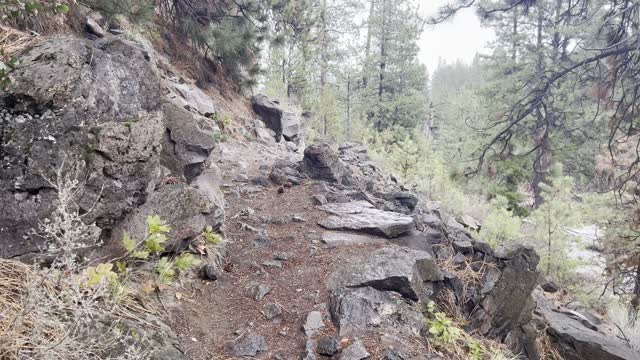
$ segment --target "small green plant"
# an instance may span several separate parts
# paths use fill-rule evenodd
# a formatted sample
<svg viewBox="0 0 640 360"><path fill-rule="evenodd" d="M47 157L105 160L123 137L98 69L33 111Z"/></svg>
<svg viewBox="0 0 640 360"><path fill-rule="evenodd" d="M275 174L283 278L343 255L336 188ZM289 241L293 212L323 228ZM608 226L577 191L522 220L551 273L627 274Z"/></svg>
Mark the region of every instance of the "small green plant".
<svg viewBox="0 0 640 360"><path fill-rule="evenodd" d="M148 216L146 220L148 230L148 234L144 242L144 248L140 249L139 248L140 243L131 238L129 234L125 232L123 236L123 245L132 258L147 260L151 254L159 254L165 251L164 243L166 243L168 239L166 235L171 229L158 215Z"/></svg>
<svg viewBox="0 0 640 360"><path fill-rule="evenodd" d="M214 232L212 227L210 225L205 228L205 229L202 234L207 242L208 243L212 245L218 245L222 243L222 239L220 235Z"/></svg>
<svg viewBox="0 0 640 360"><path fill-rule="evenodd" d="M188 270L197 265L201 264L201 260L197 259L190 253L184 253L175 258L175 266L179 271L184 272Z"/></svg>
<svg viewBox="0 0 640 360"><path fill-rule="evenodd" d="M81 3L93 9L98 11L107 17L113 19L123 17L136 24L144 24L150 22L153 18L155 11L155 5L153 0L111 0L107 1L103 0L80 0Z"/></svg>
<svg viewBox="0 0 640 360"><path fill-rule="evenodd" d="M214 132L213 138L215 142L221 142L223 143L228 141L229 139L229 135L223 132L216 132L215 134Z"/></svg>
<svg viewBox="0 0 640 360"><path fill-rule="evenodd" d="M158 274L159 278L159 282L162 284L170 284L174 279L176 275L174 264L166 257L162 257L157 262L154 267L154 271Z"/></svg>
<svg viewBox="0 0 640 360"><path fill-rule="evenodd" d="M474 340L469 340L467 343L468 350L469 350L468 354L470 359L473 360L482 360L484 357L485 350L483 346L478 342Z"/></svg>
<svg viewBox="0 0 640 360"><path fill-rule="evenodd" d="M85 273L87 278L84 284L87 286L95 286L103 281L112 286L117 285L118 279L118 274L113 271L113 265L110 263L103 263L98 265L95 267L90 267L86 269Z"/></svg>
<svg viewBox="0 0 640 360"><path fill-rule="evenodd" d="M209 116L211 120L212 120L222 129L228 128L232 121L231 117L225 114L221 115L217 113L215 113Z"/></svg>
<svg viewBox="0 0 640 360"><path fill-rule="evenodd" d="M0 48L0 90L6 90L11 82L10 76L10 72L17 66L17 61L15 58L7 56L4 50Z"/></svg>
<svg viewBox="0 0 640 360"><path fill-rule="evenodd" d="M445 346L454 344L460 339L464 331L458 327L449 319L445 313L435 310L435 302L429 302L427 309L428 315L426 319L427 326L429 333L433 336L435 344L438 346Z"/></svg>

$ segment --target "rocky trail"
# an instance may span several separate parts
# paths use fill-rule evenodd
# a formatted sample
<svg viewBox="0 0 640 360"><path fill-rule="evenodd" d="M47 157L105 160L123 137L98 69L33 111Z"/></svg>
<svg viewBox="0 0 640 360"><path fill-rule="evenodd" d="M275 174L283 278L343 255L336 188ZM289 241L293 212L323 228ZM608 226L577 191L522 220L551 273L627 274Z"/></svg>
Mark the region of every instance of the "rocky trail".
<svg viewBox="0 0 640 360"><path fill-rule="evenodd" d="M236 101L232 125L221 120L226 114L220 100L182 78L155 49L114 34L102 38L50 37L22 53L10 94L0 94L0 157L2 164L0 179L0 257L45 263L47 238L32 236L33 225L54 213L59 188L48 181L62 164L76 162L84 178L74 203L83 220L92 225L104 246L96 248L96 257L115 258L130 252L123 246L125 234L139 240L149 235L148 217L157 216L169 225L167 245L157 257L187 252L202 255L202 242L207 233L219 232L228 243L220 263L214 256L202 256L206 264L155 292L169 324L149 332L151 345L158 347L150 359L265 359L414 360L464 358L472 351L469 338L463 338L462 328L475 339L509 349L523 358L542 359L552 347L566 359L599 360L640 360L640 355L615 336L610 326L583 308L567 308L553 301L558 288L546 282L537 270L539 256L528 247L496 248L474 239L469 229L480 226L467 217L455 218L419 194L413 193L371 161L365 145L350 143L337 147L324 143L304 144L304 118L286 111L265 96L253 96L250 109L245 99ZM426 306L433 301L455 321L458 336L436 344L425 319L436 315ZM488 346L479 358L490 358Z"/></svg>

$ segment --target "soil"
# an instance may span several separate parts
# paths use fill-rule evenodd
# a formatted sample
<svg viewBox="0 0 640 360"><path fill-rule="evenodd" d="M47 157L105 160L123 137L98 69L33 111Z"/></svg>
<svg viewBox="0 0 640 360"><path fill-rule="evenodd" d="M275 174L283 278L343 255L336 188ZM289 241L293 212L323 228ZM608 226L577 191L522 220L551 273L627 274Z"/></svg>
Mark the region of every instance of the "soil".
<svg viewBox="0 0 640 360"><path fill-rule="evenodd" d="M314 183L310 181L279 191L277 186L265 188L258 192L243 191L255 187L239 182L228 183L242 173L250 177L268 174L259 167L278 156L269 158L253 144L248 147L241 145L224 149L231 157L243 160L238 164L221 161L220 166L225 175L224 184L228 206L224 231L228 243L225 270L217 281L211 282L195 279L180 291L181 300L175 300L170 308L171 325L180 338L182 349L191 359L233 359L226 348L236 339L249 332L264 336L270 349L256 357L262 359L299 359L304 350L307 338L301 328L309 311L318 310L323 311L325 327L322 332L314 337L335 336L336 332L327 314L328 295L326 279L336 268L356 257L379 248L382 244L373 244L332 247L324 244L320 241L323 230L317 223L322 217L329 216L313 205ZM256 301L248 295L247 288L255 282L268 285L271 290L262 300ZM265 246L256 245L257 232L246 230L246 224L267 232L272 244ZM281 316L268 321L263 312L266 305L272 303L279 304L283 310ZM275 253L287 252L291 259L282 262L282 269L262 265L266 261L273 260ZM360 337L366 344L372 359L379 358L375 336ZM254 216L242 216L242 211L248 208L255 210ZM301 216L306 222L294 222L290 220L293 215ZM355 339L340 339L344 348ZM263 221L265 216L271 219L288 219L287 221Z"/></svg>

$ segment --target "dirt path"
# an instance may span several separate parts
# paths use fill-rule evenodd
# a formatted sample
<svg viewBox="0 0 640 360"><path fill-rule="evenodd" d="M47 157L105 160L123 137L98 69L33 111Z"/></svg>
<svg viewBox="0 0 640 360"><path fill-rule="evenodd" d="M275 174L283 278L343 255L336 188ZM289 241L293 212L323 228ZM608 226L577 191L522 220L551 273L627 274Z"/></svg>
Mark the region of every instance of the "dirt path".
<svg viewBox="0 0 640 360"><path fill-rule="evenodd" d="M232 359L225 347L244 334L252 333L264 336L270 349L257 358L299 359L304 349L306 338L301 327L308 313L317 309L327 315L328 294L325 283L332 270L355 256L372 251L381 245L363 245L333 248L321 243L322 228L316 222L326 214L316 209L312 201L314 183L308 182L287 189L280 194L275 186L264 188L258 192L250 192L256 187L235 181L232 186L227 186L225 198L229 206L226 210L225 234L230 243L225 271L219 280L212 282L196 280L187 285L180 301L176 301L171 311L173 326L180 338L183 350L193 359ZM241 173L251 177L265 174L258 169L278 157L268 159L247 148L247 153L240 157L245 164L235 169L221 164L227 185ZM267 285L271 290L263 299L256 301L248 293L248 288L255 283ZM282 308L282 314L269 321L264 314L268 306L275 304ZM329 319L325 318L325 335L336 335ZM262 231L266 231L270 242L258 244L256 240ZM241 153L238 147L228 151ZM289 258L270 263L277 258ZM293 215L302 218L293 221Z"/></svg>

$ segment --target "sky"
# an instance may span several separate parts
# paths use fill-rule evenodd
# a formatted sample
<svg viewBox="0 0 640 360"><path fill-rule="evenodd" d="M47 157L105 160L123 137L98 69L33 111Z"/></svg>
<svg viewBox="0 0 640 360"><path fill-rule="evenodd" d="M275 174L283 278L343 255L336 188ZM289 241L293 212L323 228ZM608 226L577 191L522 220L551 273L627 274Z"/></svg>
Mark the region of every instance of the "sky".
<svg viewBox="0 0 640 360"><path fill-rule="evenodd" d="M454 18L437 25L427 25L419 41L420 50L419 57L420 61L426 65L429 72L433 73L437 67L440 58L449 63L454 62L459 59L468 62L472 61L476 53L485 50L486 44L494 38L493 30L481 27L479 19L472 9L463 9ZM439 7L451 0L421 0L420 5L420 12L426 16L434 15Z"/></svg>

